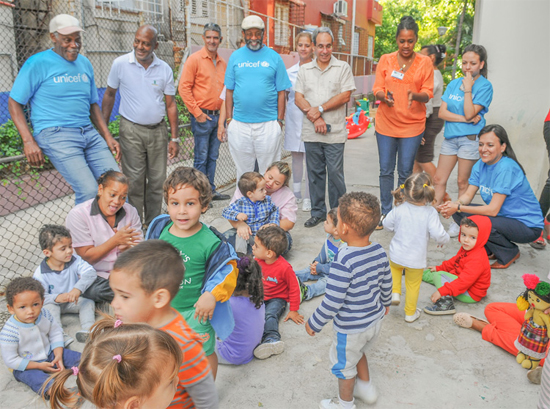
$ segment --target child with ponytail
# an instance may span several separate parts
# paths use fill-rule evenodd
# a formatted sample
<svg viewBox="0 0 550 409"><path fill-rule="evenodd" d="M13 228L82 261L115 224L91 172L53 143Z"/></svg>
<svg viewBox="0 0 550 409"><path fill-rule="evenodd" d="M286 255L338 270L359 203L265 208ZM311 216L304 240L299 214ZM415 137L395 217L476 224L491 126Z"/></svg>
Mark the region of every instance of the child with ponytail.
<svg viewBox="0 0 550 409"><path fill-rule="evenodd" d="M111 317L106 316L92 327L90 338L84 348L80 364L60 371L50 378L53 382L48 392L52 409L61 409L67 406L70 407L81 397L89 401L100 409L134 408L149 409L165 409L171 404L178 382L178 373L182 360L182 352L176 341L167 333L145 324L125 324ZM65 383L72 376L76 377L77 391L67 389Z"/></svg>
<svg viewBox="0 0 550 409"><path fill-rule="evenodd" d="M383 220L384 228L395 233L390 245L389 254L393 283L392 305L400 305L401 285L403 270L405 274L405 286L406 290L405 309L405 321L410 324L418 319L421 311L416 308L423 275L423 271L426 267L427 248L430 237L441 246L448 242L450 238L440 221L438 213L432 205L435 197L435 192L430 175L424 173L415 173L408 177L403 185L393 192L396 206Z"/></svg>
<svg viewBox="0 0 550 409"><path fill-rule="evenodd" d="M239 258L237 264L239 272L236 287L230 300L235 322L235 328L228 338L224 340L216 339L216 351L219 363L237 365L246 364L252 360L254 349L261 341L265 323L265 311L263 285L261 268L251 255L246 256L238 252Z"/></svg>

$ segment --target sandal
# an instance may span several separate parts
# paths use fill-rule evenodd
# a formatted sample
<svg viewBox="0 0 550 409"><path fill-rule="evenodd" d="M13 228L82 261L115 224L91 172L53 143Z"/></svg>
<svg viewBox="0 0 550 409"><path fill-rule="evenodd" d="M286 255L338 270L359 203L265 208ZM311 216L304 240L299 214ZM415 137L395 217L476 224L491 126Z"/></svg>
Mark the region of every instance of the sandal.
<svg viewBox="0 0 550 409"><path fill-rule="evenodd" d="M471 315L466 313L457 313L453 315L453 320L458 326L469 329L472 328L473 323L474 319L485 323L486 323L488 326L489 322L485 320Z"/></svg>
<svg viewBox="0 0 550 409"><path fill-rule="evenodd" d="M529 245L535 249L540 250L544 249L546 245L546 242L544 238L543 232L541 232L541 236L533 242L530 242Z"/></svg>

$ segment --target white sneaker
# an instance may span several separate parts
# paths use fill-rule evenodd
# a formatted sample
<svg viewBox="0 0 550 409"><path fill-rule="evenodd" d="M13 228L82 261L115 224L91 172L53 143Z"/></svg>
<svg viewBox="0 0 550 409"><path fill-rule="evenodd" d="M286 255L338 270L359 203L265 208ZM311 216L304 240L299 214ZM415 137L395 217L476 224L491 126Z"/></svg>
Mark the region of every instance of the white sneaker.
<svg viewBox="0 0 550 409"><path fill-rule="evenodd" d="M64 347L66 348L71 344L74 342L74 338L71 337L66 334L63 334L64 342Z"/></svg>
<svg viewBox="0 0 550 409"><path fill-rule="evenodd" d="M417 307L415 314L413 315L407 315L405 316L405 320L407 323L411 323L415 321L420 317L421 313L421 309L418 309Z"/></svg>
<svg viewBox="0 0 550 409"><path fill-rule="evenodd" d="M259 345L255 348L253 352L254 356L258 359L266 359L274 355L281 354L284 350L284 341L275 341L273 342L266 342Z"/></svg>
<svg viewBox="0 0 550 409"><path fill-rule="evenodd" d="M302 210L302 211L307 212L311 211L311 199L303 199Z"/></svg>
<svg viewBox="0 0 550 409"><path fill-rule="evenodd" d="M344 408L340 405L340 401L337 397L335 398L322 400L319 405L319 409L340 409ZM356 405L354 404L351 409L356 409Z"/></svg>
<svg viewBox="0 0 550 409"><path fill-rule="evenodd" d="M299 204L303 202L303 199L301 198L296 198L296 203Z"/></svg>
<svg viewBox="0 0 550 409"><path fill-rule="evenodd" d="M452 221L449 227L448 232L448 233L451 238L458 237L458 236L460 232L460 226L453 221Z"/></svg>
<svg viewBox="0 0 550 409"><path fill-rule="evenodd" d="M360 383L367 383L357 378L353 393L354 397L358 398L368 404L373 404L377 401L378 395L377 389L372 381L366 386L359 386Z"/></svg>
<svg viewBox="0 0 550 409"><path fill-rule="evenodd" d="M400 294L398 293L392 293L392 298L391 305L392 305L396 306L400 304Z"/></svg>

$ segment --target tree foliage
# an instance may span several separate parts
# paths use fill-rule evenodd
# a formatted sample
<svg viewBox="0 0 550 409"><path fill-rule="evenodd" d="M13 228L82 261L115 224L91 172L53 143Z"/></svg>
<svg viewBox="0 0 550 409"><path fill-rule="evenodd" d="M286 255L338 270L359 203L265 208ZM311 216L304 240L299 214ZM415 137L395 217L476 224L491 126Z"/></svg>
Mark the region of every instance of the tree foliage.
<svg viewBox="0 0 550 409"><path fill-rule="evenodd" d="M402 16L411 15L419 25L419 38L415 51L419 51L422 45L437 44L444 44L447 48L447 56L440 68L446 83L450 80L456 42L458 24L465 0L380 0L380 4L383 5L383 21L382 26L376 28L376 34L374 55L377 60L381 55L393 52L397 50L395 38L397 27ZM474 15L474 0L468 0L468 5L462 29L462 34L459 53L459 59L464 47L472 43ZM448 29L445 35L440 37L438 33L438 27L447 27ZM463 75L459 68L457 77ZM457 65L460 69L460 60Z"/></svg>

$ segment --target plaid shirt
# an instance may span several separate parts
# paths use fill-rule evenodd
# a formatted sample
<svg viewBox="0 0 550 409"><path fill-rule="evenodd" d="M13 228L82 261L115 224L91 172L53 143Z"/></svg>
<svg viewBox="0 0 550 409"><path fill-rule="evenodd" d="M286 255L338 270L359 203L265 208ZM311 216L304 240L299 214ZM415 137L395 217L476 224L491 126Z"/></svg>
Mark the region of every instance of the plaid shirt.
<svg viewBox="0 0 550 409"><path fill-rule="evenodd" d="M228 220L237 221L237 216L239 213L243 213L247 215L246 223L250 228L254 236L262 226L269 223L279 225L279 209L271 200L270 196L267 196L263 201L253 202L248 197L243 197L239 199L225 208L222 213L222 216Z"/></svg>

